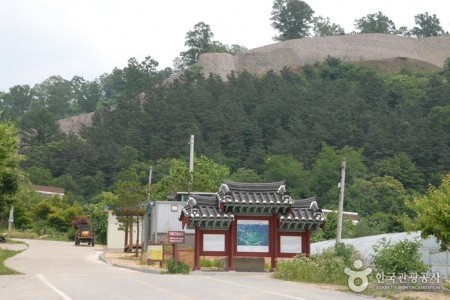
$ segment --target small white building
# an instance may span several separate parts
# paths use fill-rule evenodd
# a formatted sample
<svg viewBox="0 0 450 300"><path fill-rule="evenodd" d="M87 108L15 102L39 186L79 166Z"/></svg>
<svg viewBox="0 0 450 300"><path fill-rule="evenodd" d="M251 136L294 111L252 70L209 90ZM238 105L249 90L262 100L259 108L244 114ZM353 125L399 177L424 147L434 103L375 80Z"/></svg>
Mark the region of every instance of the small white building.
<svg viewBox="0 0 450 300"><path fill-rule="evenodd" d="M184 246L194 246L194 230L192 229L182 228L182 224L179 220L182 208L184 207L189 199L189 194L204 195L210 195L214 193L195 192L197 193L179 192L168 196L169 201L152 201L151 212L151 220L149 223L149 228L144 231L144 222L141 222L141 227L138 232L141 234L139 241L144 241L144 235L146 231L148 234L148 243L154 243L167 242L168 238L168 231L185 231L185 242ZM110 251L124 250L125 231L120 229L120 224L112 210L107 210L108 216L107 241L107 250ZM133 236L136 236L136 228L134 227L133 232Z"/></svg>

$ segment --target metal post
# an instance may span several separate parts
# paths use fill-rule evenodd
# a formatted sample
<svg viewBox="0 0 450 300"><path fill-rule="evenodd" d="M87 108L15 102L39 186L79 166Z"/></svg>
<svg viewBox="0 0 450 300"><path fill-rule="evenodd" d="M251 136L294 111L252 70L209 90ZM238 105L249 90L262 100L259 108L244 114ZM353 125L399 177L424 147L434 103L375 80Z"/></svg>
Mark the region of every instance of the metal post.
<svg viewBox="0 0 450 300"><path fill-rule="evenodd" d="M344 196L345 182L346 162L346 158L344 157L342 161L341 170L341 178L339 187L340 187L339 201L338 216L337 230L336 237L336 245L340 243L341 238L342 234L342 228L343 210Z"/></svg>

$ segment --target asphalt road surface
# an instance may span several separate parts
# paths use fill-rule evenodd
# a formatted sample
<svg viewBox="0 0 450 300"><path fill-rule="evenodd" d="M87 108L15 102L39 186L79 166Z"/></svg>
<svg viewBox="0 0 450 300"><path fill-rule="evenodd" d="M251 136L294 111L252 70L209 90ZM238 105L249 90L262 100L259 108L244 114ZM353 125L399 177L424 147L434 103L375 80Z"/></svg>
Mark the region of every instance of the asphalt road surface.
<svg viewBox="0 0 450 300"><path fill-rule="evenodd" d="M323 289L312 285L271 279L267 273L206 272L193 272L189 275L164 275L140 272L112 266L98 259L102 252L102 247L76 246L72 243L64 242L33 240L25 240L30 245L27 250L7 260L6 265L24 275L0 276L0 300L19 299L63 299L67 300L74 299L156 299L160 300L167 299L255 299L259 300L270 299L306 299L310 300L345 299L368 299L359 295Z"/></svg>

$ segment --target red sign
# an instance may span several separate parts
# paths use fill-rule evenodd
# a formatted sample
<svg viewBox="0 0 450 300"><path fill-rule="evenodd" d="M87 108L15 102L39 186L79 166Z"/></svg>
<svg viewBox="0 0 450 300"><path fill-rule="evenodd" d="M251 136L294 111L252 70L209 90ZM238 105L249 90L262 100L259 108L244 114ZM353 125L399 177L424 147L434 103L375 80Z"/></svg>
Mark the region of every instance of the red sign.
<svg viewBox="0 0 450 300"><path fill-rule="evenodd" d="M174 244L182 243L180 244L185 243L185 232L183 231L169 231L168 234L168 242L171 243L176 243Z"/></svg>

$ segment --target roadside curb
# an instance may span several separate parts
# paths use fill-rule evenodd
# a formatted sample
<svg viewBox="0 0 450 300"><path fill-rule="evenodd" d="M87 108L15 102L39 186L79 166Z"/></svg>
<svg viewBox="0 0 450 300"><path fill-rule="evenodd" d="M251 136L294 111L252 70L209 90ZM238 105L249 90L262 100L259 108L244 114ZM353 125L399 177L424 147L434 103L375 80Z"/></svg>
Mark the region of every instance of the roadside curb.
<svg viewBox="0 0 450 300"><path fill-rule="evenodd" d="M131 270L136 271L147 273L156 274L163 274L161 271L135 267L131 266L124 265L113 263L105 257L105 252L102 252L99 256L99 260L105 263L114 267L122 268Z"/></svg>
<svg viewBox="0 0 450 300"><path fill-rule="evenodd" d="M28 247L29 246L25 243L1 243L0 246L0 248L6 250L19 251L23 251L27 249Z"/></svg>

